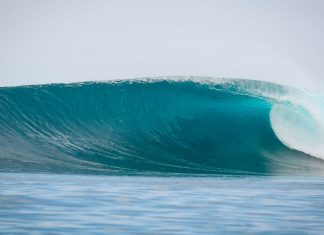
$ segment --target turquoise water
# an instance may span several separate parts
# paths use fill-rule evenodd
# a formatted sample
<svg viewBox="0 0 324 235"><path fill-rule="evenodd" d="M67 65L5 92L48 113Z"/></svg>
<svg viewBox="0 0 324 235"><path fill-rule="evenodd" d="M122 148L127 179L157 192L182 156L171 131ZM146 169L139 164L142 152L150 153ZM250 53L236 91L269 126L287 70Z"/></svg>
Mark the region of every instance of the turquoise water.
<svg viewBox="0 0 324 235"><path fill-rule="evenodd" d="M232 80L201 81L189 80L145 80L141 81L121 81L102 83L59 84L0 88L0 162L0 172L45 172L52 173L124 175L195 174L300 175L324 175L324 128L322 110L324 106L321 99L313 99L310 95L294 89L274 84L254 81Z"/></svg>
<svg viewBox="0 0 324 235"><path fill-rule="evenodd" d="M231 177L227 176L209 177L151 177L129 176L108 176L29 174L2 174L0 176L0 233L7 234L111 234L115 233L124 234L240 234L244 233L259 234L324 234L324 178L304 177Z"/></svg>
<svg viewBox="0 0 324 235"><path fill-rule="evenodd" d="M148 79L123 81L56 84L0 88L0 233L5 234L173 234L239 234L243 233L262 234L324 234L324 95L270 83L242 80L219 80L203 78L170 78L153 80Z"/></svg>

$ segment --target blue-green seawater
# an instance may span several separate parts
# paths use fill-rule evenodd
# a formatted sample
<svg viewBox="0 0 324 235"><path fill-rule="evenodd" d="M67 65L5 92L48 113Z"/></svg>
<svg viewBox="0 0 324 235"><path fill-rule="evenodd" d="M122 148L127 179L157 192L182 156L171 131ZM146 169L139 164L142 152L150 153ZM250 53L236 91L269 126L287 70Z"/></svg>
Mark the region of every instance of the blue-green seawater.
<svg viewBox="0 0 324 235"><path fill-rule="evenodd" d="M147 79L122 81L40 85L0 88L0 234L230 234L324 234L324 95L270 83L244 80L216 80L204 78L163 78L155 80Z"/></svg>
<svg viewBox="0 0 324 235"><path fill-rule="evenodd" d="M219 174L304 175L324 175L324 124L321 123L324 119L320 112L324 105L313 99L309 101L310 96L283 86L264 82L237 80L216 81L174 80L132 80L101 83L56 84L0 88L0 172L34 172L121 175L192 174Z"/></svg>

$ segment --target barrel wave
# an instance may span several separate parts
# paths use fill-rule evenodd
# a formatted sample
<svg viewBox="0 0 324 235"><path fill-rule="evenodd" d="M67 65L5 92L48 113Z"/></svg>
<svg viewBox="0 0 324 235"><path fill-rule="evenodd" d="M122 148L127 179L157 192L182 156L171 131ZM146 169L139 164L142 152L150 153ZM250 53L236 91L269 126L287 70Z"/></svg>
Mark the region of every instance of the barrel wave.
<svg viewBox="0 0 324 235"><path fill-rule="evenodd" d="M245 80L230 80L202 78L163 78L157 79L126 80L122 81L40 85L0 88L0 172L43 172L77 174L138 175L158 175L179 174L183 175L256 174L324 175L324 149L323 100L321 95L270 83Z"/></svg>

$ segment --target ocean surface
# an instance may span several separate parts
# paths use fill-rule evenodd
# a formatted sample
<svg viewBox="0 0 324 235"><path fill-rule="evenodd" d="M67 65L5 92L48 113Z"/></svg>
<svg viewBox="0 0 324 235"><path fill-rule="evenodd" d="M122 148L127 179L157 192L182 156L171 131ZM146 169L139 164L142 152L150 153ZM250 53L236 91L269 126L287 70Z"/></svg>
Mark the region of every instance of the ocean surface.
<svg viewBox="0 0 324 235"><path fill-rule="evenodd" d="M0 234L7 234L112 234L239 234L243 233L264 234L324 234L324 95L322 94L266 82L234 79L230 80L195 77L168 78L24 86L0 88Z"/></svg>
<svg viewBox="0 0 324 235"><path fill-rule="evenodd" d="M2 173L0 177L0 234L140 234L294 234L324 234L324 178L268 176L238 177L221 176L213 177L163 177L115 176L32 174Z"/></svg>

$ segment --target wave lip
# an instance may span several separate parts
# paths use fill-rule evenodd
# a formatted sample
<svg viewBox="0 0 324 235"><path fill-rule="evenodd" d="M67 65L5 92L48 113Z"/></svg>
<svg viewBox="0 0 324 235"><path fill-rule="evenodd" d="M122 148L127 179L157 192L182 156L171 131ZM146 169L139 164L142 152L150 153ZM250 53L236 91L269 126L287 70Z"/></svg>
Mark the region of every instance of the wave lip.
<svg viewBox="0 0 324 235"><path fill-rule="evenodd" d="M324 129L305 108L288 105L275 105L271 111L271 122L273 129L275 133L282 143L288 147L305 153L310 155L324 160Z"/></svg>
<svg viewBox="0 0 324 235"><path fill-rule="evenodd" d="M0 171L31 172L52 172L108 174L163 174L167 173L196 174L324 174L323 155L323 132L321 121L321 98L315 98L298 90L270 83L244 80L189 78L148 79L107 82L103 83L93 82L73 84L59 84L0 88L0 136Z"/></svg>

